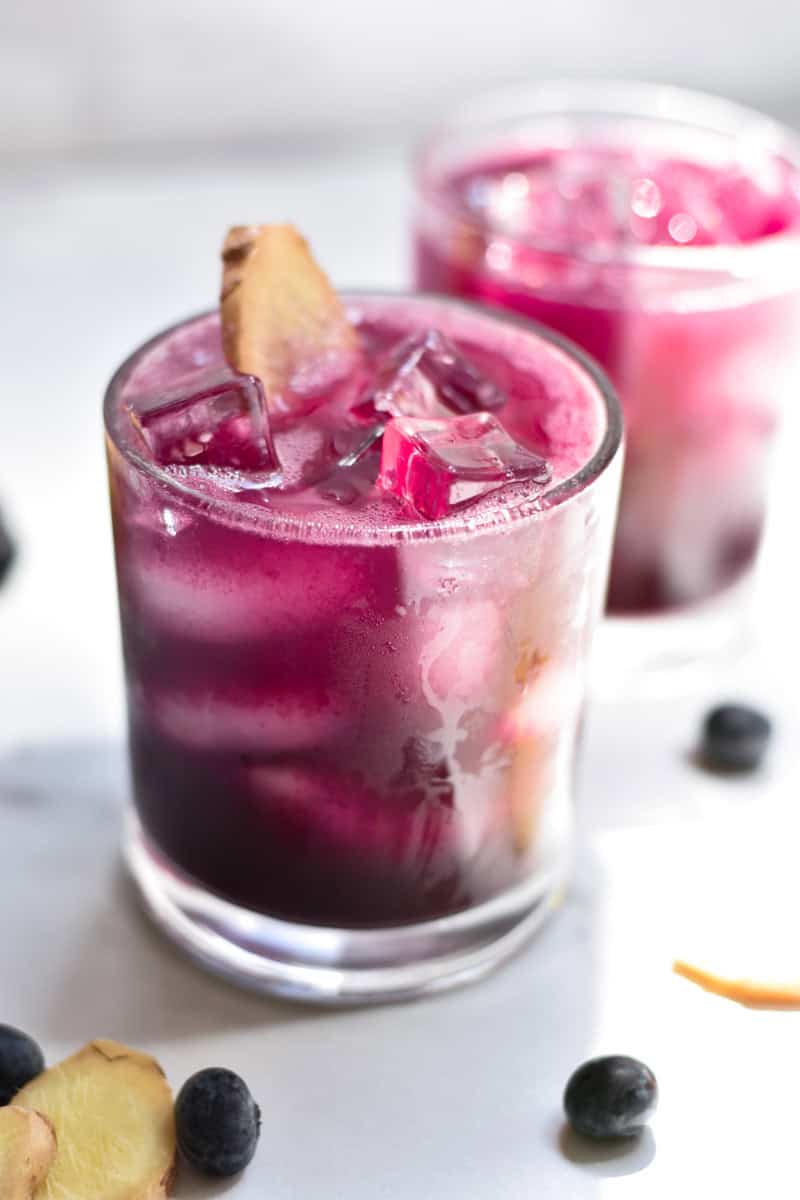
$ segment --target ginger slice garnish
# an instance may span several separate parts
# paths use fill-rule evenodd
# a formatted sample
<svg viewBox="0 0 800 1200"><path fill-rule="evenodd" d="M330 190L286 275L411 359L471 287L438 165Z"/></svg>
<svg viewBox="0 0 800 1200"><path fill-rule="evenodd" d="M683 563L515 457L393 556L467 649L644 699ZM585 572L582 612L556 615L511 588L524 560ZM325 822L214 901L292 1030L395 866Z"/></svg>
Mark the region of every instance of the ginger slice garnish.
<svg viewBox="0 0 800 1200"><path fill-rule="evenodd" d="M39 1187L44 1181L56 1155L57 1145L55 1132L49 1120L38 1112L14 1105L0 1108L0 1195L5 1200L33 1200Z"/></svg>
<svg viewBox="0 0 800 1200"><path fill-rule="evenodd" d="M304 238L291 225L247 225L230 228L222 250L223 276L220 301L223 345L227 360L235 370L261 378L269 407L275 411L288 411L303 406L305 396L320 392L351 369L358 356L358 340L336 292L314 258Z"/></svg>
<svg viewBox="0 0 800 1200"><path fill-rule="evenodd" d="M175 1171L176 1143L173 1096L157 1060L114 1041L95 1040L74 1055L42 1073L19 1092L12 1103L34 1109L44 1115L54 1126L59 1149L44 1181L34 1194L36 1200L162 1200L169 1194Z"/></svg>
<svg viewBox="0 0 800 1200"><path fill-rule="evenodd" d="M677 974L707 991L751 1008L792 1010L800 1008L800 983L791 984L768 983L755 980L724 977L679 959L673 963L673 971Z"/></svg>

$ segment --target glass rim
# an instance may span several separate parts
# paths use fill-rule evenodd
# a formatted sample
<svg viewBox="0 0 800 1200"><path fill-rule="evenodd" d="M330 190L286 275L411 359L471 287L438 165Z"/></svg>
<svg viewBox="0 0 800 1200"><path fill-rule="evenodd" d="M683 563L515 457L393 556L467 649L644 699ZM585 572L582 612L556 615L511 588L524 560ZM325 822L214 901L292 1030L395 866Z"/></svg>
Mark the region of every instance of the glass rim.
<svg viewBox="0 0 800 1200"><path fill-rule="evenodd" d="M485 236L493 227L472 219L467 210L446 196L442 184L446 172L434 170L433 156L460 135L519 128L538 120L603 115L614 121L642 119L677 127L685 126L756 148L761 155L773 154L786 159L800 172L800 135L789 126L759 110L701 90L645 81L564 77L511 86L482 93L456 106L421 138L413 153L413 173L418 195L440 213ZM787 250L800 258L800 227L765 236L749 242L665 246L637 243L609 249L584 245L577 248L560 245L535 236L493 232L512 243L598 265L647 268L679 274L721 273L746 266L748 276L777 267L787 273L793 264L787 261ZM470 163L470 153L464 152L464 166ZM796 287L796 272L791 283Z"/></svg>
<svg viewBox="0 0 800 1200"><path fill-rule="evenodd" d="M604 424L603 434L591 456L573 474L531 499L502 509L501 519L491 512L478 519L463 509L436 521L418 520L365 528L355 525L329 526L296 514L289 514L228 500L193 487L145 457L116 435L114 417L120 392L136 363L170 334L218 314L218 309L206 309L169 325L142 343L116 368L104 392L103 407L105 434L111 444L135 469L176 494L184 502L210 512L224 511L227 524L271 534L283 540L349 545L385 545L432 540L457 539L508 530L528 520L535 521L589 488L603 475L622 449L624 426L621 404L609 379L593 358L574 342L543 325L513 313L436 293L381 289L341 289L338 295L348 307L373 302L425 302L460 310L492 325L512 326L553 347L583 372L596 392Z"/></svg>

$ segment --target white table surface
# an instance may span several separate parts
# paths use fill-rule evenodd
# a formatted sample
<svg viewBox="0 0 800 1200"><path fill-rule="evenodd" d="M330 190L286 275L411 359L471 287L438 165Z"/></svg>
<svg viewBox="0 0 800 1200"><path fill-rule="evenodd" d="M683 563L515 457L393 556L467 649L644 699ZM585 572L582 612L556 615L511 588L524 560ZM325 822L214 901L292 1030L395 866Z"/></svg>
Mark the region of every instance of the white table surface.
<svg viewBox="0 0 800 1200"><path fill-rule="evenodd" d="M303 162L41 168L0 179L2 414L0 497L23 549L18 566L0 596L0 948L0 1017L34 1032L53 1061L95 1036L112 1036L157 1054L175 1086L203 1065L226 1065L243 1073L262 1107L265 1122L257 1159L240 1181L214 1186L182 1173L179 1197L229 1195L237 1200L506 1200L544 1198L795 1195L800 1014L752 1012L706 994L670 974L671 958L742 928L741 945L779 941L788 974L800 978L793 919L800 910L795 864L800 822L796 534L791 430L777 471L776 502L757 598L758 642L746 658L664 698L620 697L594 702L583 763L579 812L583 832L572 889L559 915L516 960L474 988L411 1005L337 1013L307 1010L240 993L184 961L147 924L121 871L116 850L125 788L120 668L99 415L100 392L113 367L135 343L168 322L215 300L219 237L232 221L292 218L307 231L338 283L399 284L406 275L404 175L400 158L387 154ZM590 1154L563 1133L559 1101L568 1075L583 1058L608 1051L642 1056L659 1075L663 1100L650 1134L622 1155ZM706 705L729 694L754 699L776 716L778 736L767 769L751 780L726 781L704 775L688 762L697 723Z"/></svg>

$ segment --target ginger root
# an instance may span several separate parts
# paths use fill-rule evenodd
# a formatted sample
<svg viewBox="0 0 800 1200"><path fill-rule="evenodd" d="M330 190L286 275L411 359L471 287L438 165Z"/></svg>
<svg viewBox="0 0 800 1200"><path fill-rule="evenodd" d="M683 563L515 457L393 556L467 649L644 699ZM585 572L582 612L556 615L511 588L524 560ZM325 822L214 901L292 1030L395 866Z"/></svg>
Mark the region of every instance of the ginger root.
<svg viewBox="0 0 800 1200"><path fill-rule="evenodd" d="M111 1040L95 1040L72 1056L41 1074L19 1092L12 1103L35 1109L53 1122L59 1149L46 1179L34 1194L37 1200L161 1200L168 1195L175 1170L176 1143L172 1092L156 1060Z"/></svg>
<svg viewBox="0 0 800 1200"><path fill-rule="evenodd" d="M270 409L288 412L302 404L304 395L319 392L353 368L358 352L357 336L333 287L315 260L304 238L290 225L249 225L230 228L222 250L223 276L220 302L223 344L227 360L234 369L261 378Z"/></svg>
<svg viewBox="0 0 800 1200"><path fill-rule="evenodd" d="M0 1196L5 1200L32 1200L39 1185L43 1182L56 1155L57 1145L55 1132L50 1122L38 1112L13 1105L0 1108Z"/></svg>
<svg viewBox="0 0 800 1200"><path fill-rule="evenodd" d="M755 979L725 977L680 959L673 962L673 972L707 991L738 1003L746 1007L764 1009L793 1010L800 1009L800 983L760 981Z"/></svg>

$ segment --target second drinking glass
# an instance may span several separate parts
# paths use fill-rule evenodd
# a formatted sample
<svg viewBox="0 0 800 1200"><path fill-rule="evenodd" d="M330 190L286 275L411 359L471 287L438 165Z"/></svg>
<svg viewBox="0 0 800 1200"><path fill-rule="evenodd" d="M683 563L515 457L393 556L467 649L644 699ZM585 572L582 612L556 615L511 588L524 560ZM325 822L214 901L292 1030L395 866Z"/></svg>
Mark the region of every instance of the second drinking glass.
<svg viewBox="0 0 800 1200"><path fill-rule="evenodd" d="M415 282L427 289L482 300L535 318L578 342L607 370L619 390L626 421L626 462L609 597L611 615L651 619L625 622L632 659L679 663L728 644L741 630L741 593L759 546L765 513L770 451L782 406L797 385L800 349L800 152L791 134L766 118L723 101L661 86L566 81L522 90L475 103L432 136L419 157Z"/></svg>

